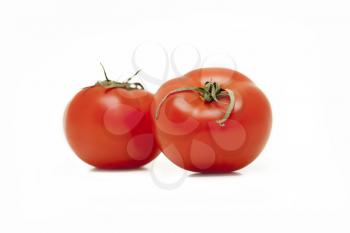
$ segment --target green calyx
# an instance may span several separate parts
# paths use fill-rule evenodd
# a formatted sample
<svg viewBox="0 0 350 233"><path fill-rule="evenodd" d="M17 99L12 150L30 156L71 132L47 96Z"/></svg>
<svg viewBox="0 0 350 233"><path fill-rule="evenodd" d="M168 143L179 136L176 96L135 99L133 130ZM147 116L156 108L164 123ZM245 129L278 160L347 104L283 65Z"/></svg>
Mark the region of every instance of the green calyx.
<svg viewBox="0 0 350 233"><path fill-rule="evenodd" d="M102 86L108 89L119 88L123 88L127 90L144 90L144 88L142 84L138 82L133 82L135 83L130 82L132 78L138 75L141 71L142 70L138 70L134 75L130 77L124 82L119 82L111 80L108 78L104 67L101 62L100 65L101 65L105 76L105 80L101 81L99 81L94 85L101 86Z"/></svg>
<svg viewBox="0 0 350 233"><path fill-rule="evenodd" d="M167 94L161 101L156 111L155 118L158 119L161 106L163 105L166 100L170 95L185 91L193 91L198 93L203 100L204 101L209 103L214 102L218 102L221 97L223 97L228 96L230 100L229 105L228 105L225 113L222 119L216 120L216 121L220 126L224 126L224 124L230 116L233 111L235 102L235 97L233 91L228 89L222 89L219 84L215 82L212 82L206 81L203 87L189 87L179 88L172 91Z"/></svg>

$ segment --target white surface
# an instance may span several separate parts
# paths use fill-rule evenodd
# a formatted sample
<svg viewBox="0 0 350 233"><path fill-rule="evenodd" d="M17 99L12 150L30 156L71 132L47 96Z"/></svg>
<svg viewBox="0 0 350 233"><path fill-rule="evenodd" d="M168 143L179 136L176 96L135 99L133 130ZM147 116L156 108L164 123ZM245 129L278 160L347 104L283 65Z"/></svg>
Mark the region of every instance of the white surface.
<svg viewBox="0 0 350 233"><path fill-rule="evenodd" d="M349 232L350 189L349 148L349 92L350 16L347 1L196 1L75 1L25 0L19 1L4 1L0 2L1 126L1 153L0 232L218 232ZM161 43L168 55L179 45L191 45L198 49L202 58L209 55L208 64L214 64L213 57L219 54L219 60L227 65L227 53L233 57L238 70L249 76L264 90L272 103L274 120L271 138L265 150L255 162L235 175L217 176L202 176L187 174L182 183L172 190L162 188L151 178L153 173L160 182L174 182L181 177L182 171L168 162L162 155L144 170L123 172L97 172L78 160L66 143L62 128L62 116L66 104L79 89L92 84L103 76L98 63L102 61L111 77L126 77L134 72L132 55L138 45L145 45L136 65L157 77L161 77L166 64L162 50L151 49ZM195 60L185 61L196 54L194 50L185 50L181 47L177 64L180 72L190 69ZM172 78L175 72L171 69L165 77ZM158 86L145 82L152 91Z"/></svg>

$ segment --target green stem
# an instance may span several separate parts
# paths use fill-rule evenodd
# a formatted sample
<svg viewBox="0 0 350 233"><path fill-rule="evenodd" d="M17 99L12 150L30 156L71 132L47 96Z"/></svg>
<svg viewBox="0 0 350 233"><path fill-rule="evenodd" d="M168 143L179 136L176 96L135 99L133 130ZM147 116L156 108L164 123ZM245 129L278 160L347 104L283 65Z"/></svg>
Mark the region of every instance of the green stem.
<svg viewBox="0 0 350 233"><path fill-rule="evenodd" d="M106 81L109 82L110 81L107 76L106 71L102 63L100 61L100 64L103 70Z"/></svg>
<svg viewBox="0 0 350 233"><path fill-rule="evenodd" d="M196 87L190 87L186 88L187 87L183 88L178 88L174 90L169 92L161 101L157 108L155 115L155 118L158 119L159 115L160 109L168 97L173 94L185 91L198 91Z"/></svg>
<svg viewBox="0 0 350 233"><path fill-rule="evenodd" d="M221 126L223 126L226 121L230 116L233 111L235 102L235 98L234 94L232 90L226 89L228 90L224 90L226 91L228 96L229 96L230 100L229 104L223 118L219 120L215 121Z"/></svg>
<svg viewBox="0 0 350 233"><path fill-rule="evenodd" d="M233 111L235 102L235 98L234 93L232 90L226 89L221 89L218 83L214 82L206 82L204 86L205 87L188 87L178 88L169 92L161 101L156 109L155 118L158 119L160 111L160 110L162 106L168 98L170 96L177 93L185 91L193 91L198 93L202 98L205 102L214 102L212 101L218 102L220 97L228 96L230 100L229 104L223 117L223 118L216 121L220 126L224 126L224 124L228 119Z"/></svg>
<svg viewBox="0 0 350 233"><path fill-rule="evenodd" d="M106 71L101 62L100 64L104 72L105 80L103 81L99 81L94 85L99 85L104 87L107 88L107 91L116 88L123 88L129 90L144 90L144 86L140 83L138 82L132 83L130 82L132 78L138 75L141 71L142 70L137 70L135 74L127 79L125 82L120 82L114 81L109 79L106 73Z"/></svg>

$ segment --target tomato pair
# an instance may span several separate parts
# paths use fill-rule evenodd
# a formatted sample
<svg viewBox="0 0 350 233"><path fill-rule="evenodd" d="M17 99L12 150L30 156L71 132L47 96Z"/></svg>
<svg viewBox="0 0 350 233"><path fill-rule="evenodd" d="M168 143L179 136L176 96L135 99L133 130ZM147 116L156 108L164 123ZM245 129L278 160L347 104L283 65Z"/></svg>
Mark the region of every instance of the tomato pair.
<svg viewBox="0 0 350 233"><path fill-rule="evenodd" d="M188 73L182 77L173 79L163 84L154 96L145 90L140 83L131 83L131 77L125 82L110 81L105 73L106 80L98 82L93 86L81 90L68 105L65 116L65 130L68 141L75 153L84 161L96 167L108 169L117 168L134 168L139 167L149 162L157 156L161 150L173 163L187 170L198 172L229 172L242 168L254 160L262 150L268 138L271 127L271 110L268 100L256 85L241 73L229 69L219 68L201 68Z"/></svg>

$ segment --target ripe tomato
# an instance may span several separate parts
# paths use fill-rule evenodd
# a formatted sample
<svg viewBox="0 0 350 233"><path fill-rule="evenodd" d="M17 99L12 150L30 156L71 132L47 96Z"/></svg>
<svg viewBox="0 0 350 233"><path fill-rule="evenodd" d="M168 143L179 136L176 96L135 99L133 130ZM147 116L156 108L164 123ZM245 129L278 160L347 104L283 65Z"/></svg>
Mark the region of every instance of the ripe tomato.
<svg viewBox="0 0 350 233"><path fill-rule="evenodd" d="M268 100L259 88L250 80L239 72L222 68L203 68L188 73L182 77L173 79L163 84L155 95L152 118L155 123L156 138L161 149L168 158L177 165L188 170L198 172L230 172L241 168L252 162L262 150L269 136L272 116Z"/></svg>
<svg viewBox="0 0 350 233"><path fill-rule="evenodd" d="M150 111L150 107L153 100L153 95L143 89L142 85L138 83L129 83L130 79L126 82L117 82L109 80L105 74L107 80L98 82L93 86L84 89L79 92L68 105L65 114L65 133L69 144L78 157L87 163L96 167L108 169L117 168L134 168L139 167L147 163L153 159L158 155L159 151L152 128L152 123Z"/></svg>

